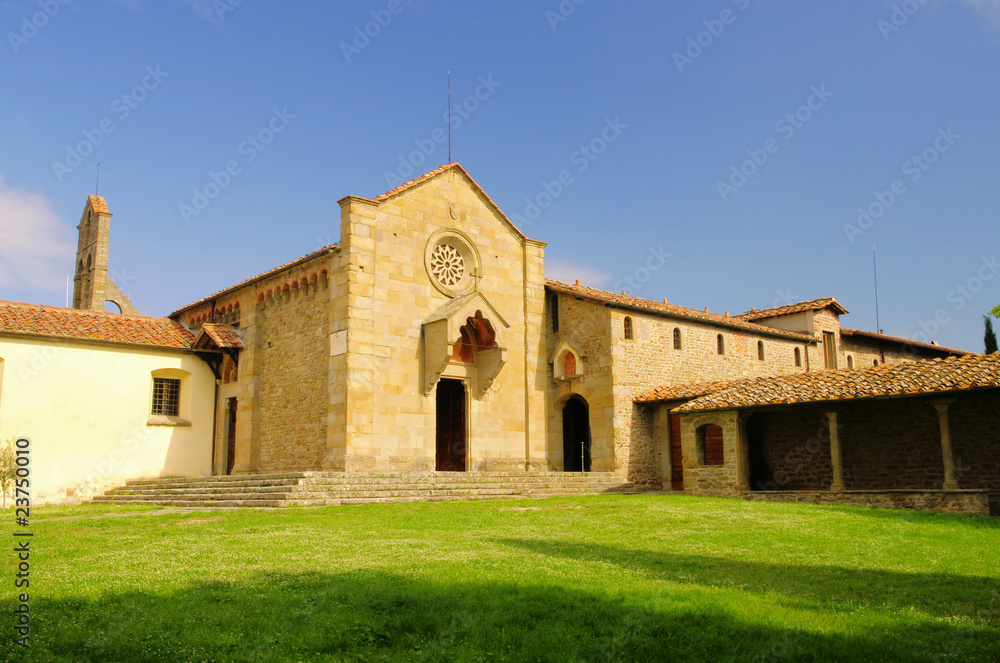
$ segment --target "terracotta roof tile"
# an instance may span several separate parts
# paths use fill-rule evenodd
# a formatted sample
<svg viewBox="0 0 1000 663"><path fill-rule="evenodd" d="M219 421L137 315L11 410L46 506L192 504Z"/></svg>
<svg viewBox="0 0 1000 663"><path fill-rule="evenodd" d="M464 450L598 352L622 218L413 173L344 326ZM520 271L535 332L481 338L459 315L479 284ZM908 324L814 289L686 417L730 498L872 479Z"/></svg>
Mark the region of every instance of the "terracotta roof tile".
<svg viewBox="0 0 1000 663"><path fill-rule="evenodd" d="M211 339L212 343L219 348L232 348L243 349L244 346L241 340L239 330L230 325L226 325L206 322L201 325L201 330L194 345L201 348L203 335Z"/></svg>
<svg viewBox="0 0 1000 663"><path fill-rule="evenodd" d="M769 377L740 380L729 386L675 408L679 412L726 409L797 403L847 400L960 391L985 388L1000 388L1000 352L988 355L978 354L888 365L863 369L828 370L776 377Z"/></svg>
<svg viewBox="0 0 1000 663"><path fill-rule="evenodd" d="M339 244L333 244L320 249L304 256L242 281L234 285L219 291L181 308L171 313L169 317L174 317L188 310L211 300L217 298L260 280L272 276L281 271L288 268L309 260L322 254L329 251L339 250Z"/></svg>
<svg viewBox="0 0 1000 663"><path fill-rule="evenodd" d="M110 213L104 198L98 195L92 194L88 196L89 202L94 211L100 213Z"/></svg>
<svg viewBox="0 0 1000 663"><path fill-rule="evenodd" d="M757 311L753 310L734 316L748 321L752 321L766 318L770 318L812 310L821 310L829 307L834 309L837 313L843 315L849 313L834 297L827 297L814 300L801 302L794 304Z"/></svg>
<svg viewBox="0 0 1000 663"><path fill-rule="evenodd" d="M724 381L693 383L677 385L666 385L658 387L637 397L634 402L643 403L693 399L716 392L733 385L744 380L728 380Z"/></svg>
<svg viewBox="0 0 1000 663"><path fill-rule="evenodd" d="M164 318L125 315L103 312L4 301L0 301L0 335L30 336L102 342L136 346L165 348L188 349L195 337L176 321Z"/></svg>
<svg viewBox="0 0 1000 663"><path fill-rule="evenodd" d="M945 354L950 354L958 356L962 356L977 353L942 346L929 343L925 343L899 337L891 336L874 332L844 328L842 327L840 331L843 336L857 336L917 347L919 348L935 350Z"/></svg>
<svg viewBox="0 0 1000 663"><path fill-rule="evenodd" d="M781 330L748 322L737 317L727 316L687 308L675 305L627 296L578 285L571 285L547 279L546 284L549 288L593 300L676 317L685 318L760 334L764 334L815 343L817 339L809 335Z"/></svg>

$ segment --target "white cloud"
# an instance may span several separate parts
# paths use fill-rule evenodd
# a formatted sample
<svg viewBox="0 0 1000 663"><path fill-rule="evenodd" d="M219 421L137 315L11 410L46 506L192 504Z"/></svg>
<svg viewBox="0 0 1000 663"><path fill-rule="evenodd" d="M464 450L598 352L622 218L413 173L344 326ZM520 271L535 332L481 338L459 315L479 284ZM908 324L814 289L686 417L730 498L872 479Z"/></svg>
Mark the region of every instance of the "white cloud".
<svg viewBox="0 0 1000 663"><path fill-rule="evenodd" d="M73 243L74 230L61 220L43 196L5 187L0 175L0 287L13 287L33 289L49 292L60 292L64 290L66 274L72 272L76 248Z"/></svg>
<svg viewBox="0 0 1000 663"><path fill-rule="evenodd" d="M611 274L588 267L569 264L555 260L547 259L545 263L545 274L546 278L573 284L578 278L582 285L598 288L603 287L611 278Z"/></svg>
<svg viewBox="0 0 1000 663"><path fill-rule="evenodd" d="M991 20L995 25L1000 26L1000 0L960 0L965 4L971 7L984 16Z"/></svg>

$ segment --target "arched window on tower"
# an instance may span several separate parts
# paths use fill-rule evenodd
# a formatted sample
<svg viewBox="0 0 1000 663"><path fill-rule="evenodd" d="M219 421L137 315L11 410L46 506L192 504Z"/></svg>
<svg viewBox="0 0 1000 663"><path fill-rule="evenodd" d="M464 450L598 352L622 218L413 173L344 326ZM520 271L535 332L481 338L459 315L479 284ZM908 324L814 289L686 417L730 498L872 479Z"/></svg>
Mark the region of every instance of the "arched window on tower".
<svg viewBox="0 0 1000 663"><path fill-rule="evenodd" d="M725 355L725 347L724 336L720 333L717 337L717 354L721 355Z"/></svg>
<svg viewBox="0 0 1000 663"><path fill-rule="evenodd" d="M682 350L681 330L676 327L673 330L673 348L676 350Z"/></svg>
<svg viewBox="0 0 1000 663"><path fill-rule="evenodd" d="M758 341L757 345L758 349L758 358L761 362L765 360L765 352L764 345L762 341Z"/></svg>
<svg viewBox="0 0 1000 663"><path fill-rule="evenodd" d="M801 351L797 346L794 350L794 362L796 367L801 367L802 363L801 356Z"/></svg>
<svg viewBox="0 0 1000 663"><path fill-rule="evenodd" d="M633 318L626 316L624 320L624 338L627 340L634 340Z"/></svg>

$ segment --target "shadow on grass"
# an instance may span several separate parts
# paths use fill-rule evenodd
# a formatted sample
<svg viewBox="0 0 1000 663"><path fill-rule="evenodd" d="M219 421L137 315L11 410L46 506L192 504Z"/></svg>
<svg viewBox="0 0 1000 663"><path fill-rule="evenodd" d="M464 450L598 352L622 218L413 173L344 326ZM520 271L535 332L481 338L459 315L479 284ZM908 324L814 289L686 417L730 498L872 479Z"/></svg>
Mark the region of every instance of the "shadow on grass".
<svg viewBox="0 0 1000 663"><path fill-rule="evenodd" d="M929 652L953 652L962 660L988 660L997 642L944 622L916 627L898 626L854 637L798 631L736 620L711 600L682 604L636 594L622 599L565 587L426 580L385 573L271 574L237 582L206 582L168 593L136 592L110 594L98 600L32 598L33 636L30 652L12 646L8 637L0 648L4 660L96 662L235 661L708 661L937 661ZM6 615L13 606L8 599L1 604ZM563 554L574 555L585 551L564 549Z"/></svg>
<svg viewBox="0 0 1000 663"><path fill-rule="evenodd" d="M764 593L782 593L800 606L814 609L820 606L834 610L852 611L860 607L901 611L911 608L941 618L964 617L976 619L991 618L995 627L1000 616L1000 581L994 578L847 568L835 566L792 565L739 560L701 555L687 555L560 541L505 539L496 542L539 554L583 561L609 563L641 572L651 577L678 583ZM1000 630L998 630L996 644L1000 645Z"/></svg>

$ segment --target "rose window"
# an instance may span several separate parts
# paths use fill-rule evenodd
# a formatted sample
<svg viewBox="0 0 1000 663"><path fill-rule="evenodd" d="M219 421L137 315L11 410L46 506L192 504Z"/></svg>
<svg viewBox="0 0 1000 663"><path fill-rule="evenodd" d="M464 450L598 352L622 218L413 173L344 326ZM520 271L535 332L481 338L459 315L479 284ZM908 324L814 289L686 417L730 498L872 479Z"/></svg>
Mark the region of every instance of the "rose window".
<svg viewBox="0 0 1000 663"><path fill-rule="evenodd" d="M433 276L443 285L449 287L457 285L465 275L465 262L459 251L451 245L443 244L435 247L432 251L430 258L430 265Z"/></svg>

